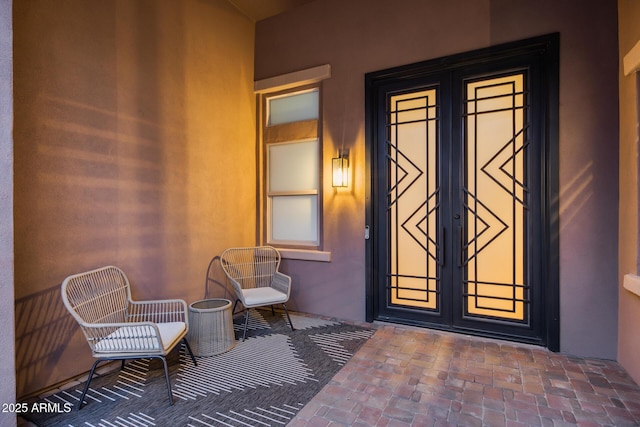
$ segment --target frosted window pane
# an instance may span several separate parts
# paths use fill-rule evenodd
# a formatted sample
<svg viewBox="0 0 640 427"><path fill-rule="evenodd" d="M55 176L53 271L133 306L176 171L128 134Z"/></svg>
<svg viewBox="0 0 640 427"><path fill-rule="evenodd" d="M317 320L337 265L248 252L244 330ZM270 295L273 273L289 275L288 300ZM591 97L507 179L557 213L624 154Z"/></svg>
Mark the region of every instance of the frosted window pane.
<svg viewBox="0 0 640 427"><path fill-rule="evenodd" d="M269 157L269 191L286 191L313 190L318 188L318 178L319 174L318 157L318 140L311 141L281 144L273 144L269 146L268 159Z"/></svg>
<svg viewBox="0 0 640 427"><path fill-rule="evenodd" d="M318 221L317 196L313 195L307 195L303 196L280 196L271 198L272 220L271 241L279 241L296 242L314 244L318 241Z"/></svg>
<svg viewBox="0 0 640 427"><path fill-rule="evenodd" d="M269 99L269 117L267 122L269 126L318 118L319 106L318 90L306 92L280 97L276 97Z"/></svg>

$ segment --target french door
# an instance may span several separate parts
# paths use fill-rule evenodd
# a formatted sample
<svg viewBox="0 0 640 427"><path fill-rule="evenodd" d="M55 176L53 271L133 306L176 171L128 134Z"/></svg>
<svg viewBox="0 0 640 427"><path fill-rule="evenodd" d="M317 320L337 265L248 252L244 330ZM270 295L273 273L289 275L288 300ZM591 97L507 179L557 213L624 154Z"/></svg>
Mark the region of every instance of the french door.
<svg viewBox="0 0 640 427"><path fill-rule="evenodd" d="M552 36L374 73L367 74L368 154L370 169L370 194L367 219L370 230L368 257L370 280L368 318L427 326L548 345L551 349L557 346L557 276L553 278L554 248L551 218L555 217L550 199L557 195L557 180L550 166L557 162L557 149L553 149L553 68L556 37Z"/></svg>

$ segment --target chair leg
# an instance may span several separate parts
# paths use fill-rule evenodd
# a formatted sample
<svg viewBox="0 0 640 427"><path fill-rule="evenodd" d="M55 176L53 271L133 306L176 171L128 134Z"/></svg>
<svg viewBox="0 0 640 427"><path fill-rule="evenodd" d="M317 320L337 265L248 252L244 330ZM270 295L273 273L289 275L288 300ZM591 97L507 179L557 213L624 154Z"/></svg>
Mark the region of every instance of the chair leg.
<svg viewBox="0 0 640 427"><path fill-rule="evenodd" d="M161 359L162 362L164 367L165 377L168 393L169 400L170 402L170 406L174 404L171 387L168 369L167 364L165 357L161 356L157 356L157 358Z"/></svg>
<svg viewBox="0 0 640 427"><path fill-rule="evenodd" d="M232 311L232 315L237 313L235 311L237 305L240 301L241 300L237 299L236 300L233 307Z"/></svg>
<svg viewBox="0 0 640 427"><path fill-rule="evenodd" d="M190 356L195 366L199 366L198 365L193 353L187 340L185 336L183 339L183 341Z"/></svg>
<svg viewBox="0 0 640 427"><path fill-rule="evenodd" d="M78 410L81 409L84 402L84 399L88 391L91 380L99 363L103 361L110 360L118 360L116 359L102 358L96 360L92 366L81 396L78 406ZM174 404L173 399L170 381L168 368L165 356L151 356L152 358L156 358L161 359L164 368L165 376L170 404L172 405ZM185 338L185 343L194 363L197 367L197 364L188 343ZM124 365L125 359L122 359L123 367Z"/></svg>
<svg viewBox="0 0 640 427"><path fill-rule="evenodd" d="M84 402L84 399L89 388L89 386L96 368L99 363L103 361L103 359L97 359L93 364L91 369L81 396L80 399L78 406L78 410L80 410L81 409Z"/></svg>
<svg viewBox="0 0 640 427"><path fill-rule="evenodd" d="M247 331L249 316L249 309L247 308L246 310L244 328L243 337L242 341L245 341Z"/></svg>
<svg viewBox="0 0 640 427"><path fill-rule="evenodd" d="M291 320L287 309L285 304L284 303L282 304L287 317L289 323L292 331L296 329L294 328Z"/></svg>

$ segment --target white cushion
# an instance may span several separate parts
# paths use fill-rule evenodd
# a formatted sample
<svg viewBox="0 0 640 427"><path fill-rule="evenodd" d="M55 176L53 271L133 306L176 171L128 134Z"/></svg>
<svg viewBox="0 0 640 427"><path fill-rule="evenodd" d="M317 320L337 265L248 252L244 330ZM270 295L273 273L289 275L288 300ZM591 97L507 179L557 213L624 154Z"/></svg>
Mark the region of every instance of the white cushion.
<svg viewBox="0 0 640 427"><path fill-rule="evenodd" d="M287 295L270 287L261 287L257 288L243 289L244 303L246 307L250 307L283 303L287 302Z"/></svg>
<svg viewBox="0 0 640 427"><path fill-rule="evenodd" d="M98 352L128 352L150 350L161 350L156 347L155 330L150 326L132 326L122 327L113 332L96 344L94 350ZM157 325L164 352L168 351L172 345L186 329L186 324L183 322L169 322L167 323L157 323Z"/></svg>

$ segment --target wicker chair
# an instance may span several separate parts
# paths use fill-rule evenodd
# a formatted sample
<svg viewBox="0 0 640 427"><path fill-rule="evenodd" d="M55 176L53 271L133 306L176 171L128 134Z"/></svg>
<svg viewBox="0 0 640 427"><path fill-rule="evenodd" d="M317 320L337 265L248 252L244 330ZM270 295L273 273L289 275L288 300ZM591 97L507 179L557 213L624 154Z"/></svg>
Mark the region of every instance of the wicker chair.
<svg viewBox="0 0 640 427"><path fill-rule="evenodd" d="M269 246L232 248L224 251L220 257L222 268L230 281L237 297L232 312L240 301L246 309L243 336L243 342L246 337L249 314L249 309L262 306L271 306L273 311L273 304L282 304L292 331L294 328L285 304L289 300L291 288L291 277L278 271L281 258L279 253L275 248Z"/></svg>
<svg viewBox="0 0 640 427"><path fill-rule="evenodd" d="M91 349L93 357L97 358L92 367L77 408L82 408L87 391L96 368L101 361L122 360L122 367L127 359L151 358L160 359L163 363L170 404L173 400L166 359L167 354L178 344L183 341L195 365L198 365L185 338L188 331L187 307L185 301L181 300L132 301L129 281L123 271L113 265L69 276L63 282L61 287L63 303L79 324Z"/></svg>

